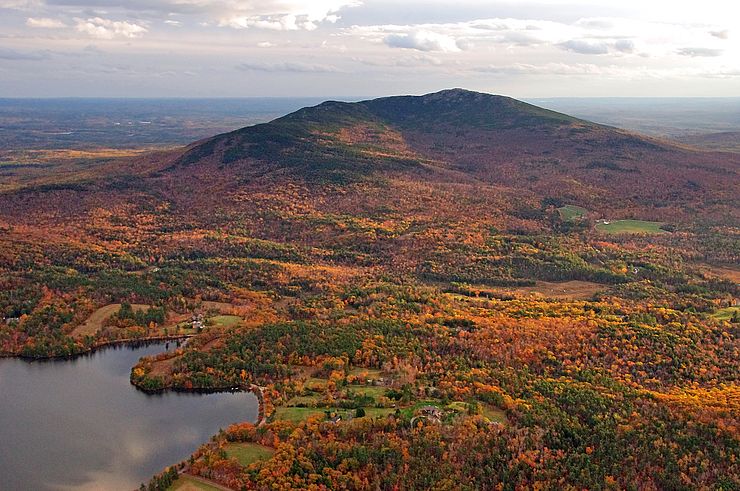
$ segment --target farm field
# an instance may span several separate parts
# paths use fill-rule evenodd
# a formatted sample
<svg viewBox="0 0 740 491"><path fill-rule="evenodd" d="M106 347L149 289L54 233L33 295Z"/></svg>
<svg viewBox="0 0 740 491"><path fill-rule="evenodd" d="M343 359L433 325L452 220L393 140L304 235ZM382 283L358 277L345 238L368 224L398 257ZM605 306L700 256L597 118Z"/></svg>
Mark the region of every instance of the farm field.
<svg viewBox="0 0 740 491"><path fill-rule="evenodd" d="M585 217L588 212L585 208L573 205L566 205L557 209L561 217L564 221L570 221Z"/></svg>
<svg viewBox="0 0 740 491"><path fill-rule="evenodd" d="M235 458L242 466L247 466L255 462L268 459L273 455L275 451L273 448L251 443L234 443L225 446L224 450L225 450L228 458Z"/></svg>
<svg viewBox="0 0 740 491"><path fill-rule="evenodd" d="M621 220L609 221L609 223L596 223L596 230L609 234L663 234L668 232L660 228L663 223L661 222L656 222L630 219L628 220Z"/></svg>
<svg viewBox="0 0 740 491"><path fill-rule="evenodd" d="M207 321L216 327L223 327L228 328L236 326L241 323L242 323L243 319L241 317L232 315L216 315L218 316L210 317Z"/></svg>
<svg viewBox="0 0 740 491"><path fill-rule="evenodd" d="M167 491L222 491L226 488L213 486L194 477L186 475L181 475L168 489Z"/></svg>
<svg viewBox="0 0 740 491"><path fill-rule="evenodd" d="M103 326L104 322L110 318L114 314L121 310L121 304L109 304L98 309L82 324L73 330L71 335L78 338L95 335ZM141 312L146 311L152 306L140 304L132 304L132 309L136 312Z"/></svg>

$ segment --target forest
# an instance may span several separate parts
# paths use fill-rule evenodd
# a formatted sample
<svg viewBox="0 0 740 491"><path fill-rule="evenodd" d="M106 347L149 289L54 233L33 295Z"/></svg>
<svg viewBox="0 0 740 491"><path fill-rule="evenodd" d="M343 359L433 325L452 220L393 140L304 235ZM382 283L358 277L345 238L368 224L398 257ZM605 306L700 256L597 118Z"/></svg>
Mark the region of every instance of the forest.
<svg viewBox="0 0 740 491"><path fill-rule="evenodd" d="M740 312L740 231L737 219L737 156L680 148L517 103L454 92L430 97L422 108L413 100L323 105L181 149L109 164L53 186L31 183L0 194L0 349L3 355L36 358L73 356L118 341L190 337L181 349L141 360L131 371L131 382L143 391L259 389L261 420L227 427L188 459L157 475L144 489L168 489L182 471L233 489L738 489L740 485ZM606 230L598 225L607 219L661 224L632 231ZM517 151L526 136L537 141L524 153ZM591 165L607 156L617 165Z"/></svg>

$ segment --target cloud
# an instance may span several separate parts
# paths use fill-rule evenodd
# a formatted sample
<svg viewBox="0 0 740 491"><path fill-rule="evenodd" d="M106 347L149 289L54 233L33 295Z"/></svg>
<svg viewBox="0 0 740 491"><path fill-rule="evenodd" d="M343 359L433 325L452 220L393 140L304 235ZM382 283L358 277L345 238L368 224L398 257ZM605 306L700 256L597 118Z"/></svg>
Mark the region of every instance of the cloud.
<svg viewBox="0 0 740 491"><path fill-rule="evenodd" d="M43 2L40 0L0 0L0 9L9 9L28 10L39 7Z"/></svg>
<svg viewBox="0 0 740 491"><path fill-rule="evenodd" d="M578 20L575 24L578 26L583 27L589 29L605 30L615 28L615 22L613 19L605 18L584 18Z"/></svg>
<svg viewBox="0 0 740 491"><path fill-rule="evenodd" d="M569 40L558 44L558 46L565 50L581 54L596 55L606 54L609 52L609 48L607 44L602 42L593 42L582 40Z"/></svg>
<svg viewBox="0 0 740 491"><path fill-rule="evenodd" d="M26 21L26 26L33 28L39 28L54 29L67 27L65 23L57 19L47 18L35 18L29 17Z"/></svg>
<svg viewBox="0 0 740 491"><path fill-rule="evenodd" d="M276 63L254 62L248 62L237 65L237 70L248 71L276 72L311 73L337 73L342 72L338 68L330 65L313 64L298 62L282 62Z"/></svg>
<svg viewBox="0 0 740 491"><path fill-rule="evenodd" d="M344 8L357 6L362 3L358 0L295 0L279 1L271 0L256 2L243 2L232 0L225 9L228 13L220 17L218 25L239 29L254 28L285 31L306 30L311 31L317 29L322 22L335 23L340 19L339 12Z"/></svg>
<svg viewBox="0 0 740 491"><path fill-rule="evenodd" d="M145 26L124 21L116 21L97 17L86 19L76 19L76 31L98 39L113 39L118 37L127 38L133 38L140 37L149 30Z"/></svg>
<svg viewBox="0 0 740 491"><path fill-rule="evenodd" d="M427 52L431 51L448 52L457 52L462 50L455 39L450 36L429 31L422 30L409 33L391 34L385 37L383 41L388 47L397 48L413 49Z"/></svg>
<svg viewBox="0 0 740 491"><path fill-rule="evenodd" d="M626 40L619 40L614 43L614 49L619 52L626 53L633 53L635 50L635 45L633 41L624 39Z"/></svg>
<svg viewBox="0 0 740 491"><path fill-rule="evenodd" d="M502 40L510 43L514 45L522 47L527 46L534 46L539 45L544 43L544 41L538 37L532 35L527 32L517 31L512 31L506 33L502 35Z"/></svg>
<svg viewBox="0 0 740 491"><path fill-rule="evenodd" d="M25 52L17 51L12 49L0 48L0 60L21 61L33 61L44 60L49 58L49 54L45 52Z"/></svg>
<svg viewBox="0 0 740 491"><path fill-rule="evenodd" d="M710 31L709 34L714 37L725 40L729 39L729 31L725 29L726 30L722 30Z"/></svg>
<svg viewBox="0 0 740 491"><path fill-rule="evenodd" d="M628 72L616 66L601 66L593 64L582 64L554 63L538 64L516 63L507 65L492 65L475 67L471 71L479 73L486 73L506 75L571 76L592 76L597 75L615 77L624 77Z"/></svg>
<svg viewBox="0 0 740 491"><path fill-rule="evenodd" d="M686 47L684 48L680 48L677 52L680 56L699 57L716 57L722 55L723 51L722 49L707 48L699 47Z"/></svg>

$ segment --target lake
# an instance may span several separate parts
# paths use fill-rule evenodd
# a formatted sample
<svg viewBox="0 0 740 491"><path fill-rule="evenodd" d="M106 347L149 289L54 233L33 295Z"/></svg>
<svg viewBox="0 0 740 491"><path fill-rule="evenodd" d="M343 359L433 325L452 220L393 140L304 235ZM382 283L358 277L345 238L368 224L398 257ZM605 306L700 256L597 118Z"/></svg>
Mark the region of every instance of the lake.
<svg viewBox="0 0 740 491"><path fill-rule="evenodd" d="M0 359L0 488L4 491L27 490L133 490L164 468L183 460L220 429L236 422L257 420L259 402L252 393L191 394L170 392L149 396L129 384L130 368L142 357L175 348L172 342L145 346L108 348L75 359L30 362L18 359Z"/></svg>

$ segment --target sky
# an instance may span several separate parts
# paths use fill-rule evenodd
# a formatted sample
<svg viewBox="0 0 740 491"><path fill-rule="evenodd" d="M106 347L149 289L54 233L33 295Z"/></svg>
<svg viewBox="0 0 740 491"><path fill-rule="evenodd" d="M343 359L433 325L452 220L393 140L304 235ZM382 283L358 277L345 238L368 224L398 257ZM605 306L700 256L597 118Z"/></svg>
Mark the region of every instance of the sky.
<svg viewBox="0 0 740 491"><path fill-rule="evenodd" d="M659 96L740 96L740 3L733 0L672 1L654 0L457 0L453 2L403 0L0 0L0 97L216 97L291 96L342 97L418 94L456 87L520 97Z"/></svg>

